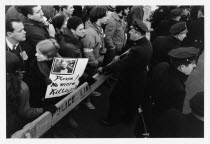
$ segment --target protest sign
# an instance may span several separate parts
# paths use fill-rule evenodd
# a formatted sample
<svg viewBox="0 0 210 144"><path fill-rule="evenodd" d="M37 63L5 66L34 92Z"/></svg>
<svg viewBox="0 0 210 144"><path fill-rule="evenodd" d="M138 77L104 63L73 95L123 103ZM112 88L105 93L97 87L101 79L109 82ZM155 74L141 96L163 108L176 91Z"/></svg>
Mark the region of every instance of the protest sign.
<svg viewBox="0 0 210 144"><path fill-rule="evenodd" d="M84 71L87 64L88 60L87 58L81 58L77 59L67 58L54 58L54 59L51 70L50 77L49 77L52 81L53 82L49 85L48 85L46 93L45 98L50 98L62 96L66 94L68 94L74 91L77 87L79 83L79 79L82 75Z"/></svg>

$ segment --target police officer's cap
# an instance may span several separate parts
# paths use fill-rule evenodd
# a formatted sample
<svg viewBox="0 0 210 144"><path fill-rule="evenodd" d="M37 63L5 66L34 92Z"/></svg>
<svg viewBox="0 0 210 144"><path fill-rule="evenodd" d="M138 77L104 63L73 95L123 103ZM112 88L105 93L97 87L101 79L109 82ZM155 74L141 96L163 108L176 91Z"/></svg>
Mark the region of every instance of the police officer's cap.
<svg viewBox="0 0 210 144"><path fill-rule="evenodd" d="M131 27L132 28L136 29L137 31L141 31L148 32L148 28L147 27L141 20L137 19L135 19Z"/></svg>
<svg viewBox="0 0 210 144"><path fill-rule="evenodd" d="M173 60L181 62L188 62L195 61L197 57L198 51L198 49L193 47L182 47L175 49L171 50L168 54L171 58Z"/></svg>
<svg viewBox="0 0 210 144"><path fill-rule="evenodd" d="M190 103L190 107L193 113L194 113L200 116L204 116L204 92L202 91L203 92L199 92L195 94L196 95L192 97L189 102Z"/></svg>
<svg viewBox="0 0 210 144"><path fill-rule="evenodd" d="M176 35L182 33L186 33L187 31L186 23L184 22L180 22L175 24L170 28L170 32L172 35Z"/></svg>
<svg viewBox="0 0 210 144"><path fill-rule="evenodd" d="M182 10L181 8L176 8L171 11L171 15L174 17L179 16L181 16L183 11Z"/></svg>

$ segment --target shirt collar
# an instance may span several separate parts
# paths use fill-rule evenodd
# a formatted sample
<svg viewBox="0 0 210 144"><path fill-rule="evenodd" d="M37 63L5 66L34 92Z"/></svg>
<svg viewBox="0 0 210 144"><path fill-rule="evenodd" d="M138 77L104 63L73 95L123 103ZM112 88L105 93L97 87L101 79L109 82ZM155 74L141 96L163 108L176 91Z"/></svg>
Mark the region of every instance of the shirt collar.
<svg viewBox="0 0 210 144"><path fill-rule="evenodd" d="M9 50L13 50L13 44L10 42L9 41L6 36L6 40L7 46L11 49ZM15 48L16 50L18 43L19 45L19 41L16 45L15 43Z"/></svg>

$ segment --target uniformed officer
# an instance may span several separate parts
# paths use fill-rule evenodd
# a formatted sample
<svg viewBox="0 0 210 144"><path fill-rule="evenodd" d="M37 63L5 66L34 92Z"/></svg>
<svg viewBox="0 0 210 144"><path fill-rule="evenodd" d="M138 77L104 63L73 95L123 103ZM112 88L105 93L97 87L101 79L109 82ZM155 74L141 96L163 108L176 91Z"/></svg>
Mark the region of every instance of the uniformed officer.
<svg viewBox="0 0 210 144"><path fill-rule="evenodd" d="M170 31L170 35L168 36L160 36L155 39L152 45L153 45L153 47L154 53L153 51L152 65L155 65L161 62L169 62L169 59L168 52L173 49L180 47L181 43L186 36L187 32L188 32L187 30L186 23L184 22L179 22L171 27Z"/></svg>
<svg viewBox="0 0 210 144"><path fill-rule="evenodd" d="M140 20L136 19L131 27L130 34L130 38L134 43L130 50L127 56L107 66L99 68L97 71L107 73L120 72L119 80L114 88L110 97L110 105L108 115L108 119L102 123L110 126L115 124L123 120L129 122L133 117L137 111L137 109L144 95L144 91L146 79L147 72L146 68L150 62L152 54L152 48L151 43L146 39L145 35L148 30L147 26Z"/></svg>
<svg viewBox="0 0 210 144"><path fill-rule="evenodd" d="M186 95L185 86L185 82L192 71L196 66L197 55L199 50L193 47L182 47L180 48L174 49L169 52L170 60L171 58L170 64L166 62L163 62L156 65L153 69L153 70L151 74L151 79L149 88L150 92L149 98L144 102L143 107L144 120L146 124L147 128L147 129L150 133L151 130L151 126L154 122L157 119L165 112L170 109L173 108L180 112L181 112L183 107L184 101ZM143 134L142 127L143 127L142 123L142 119L140 118L137 122L135 130L135 133L137 137L142 137L142 132Z"/></svg>
<svg viewBox="0 0 210 144"><path fill-rule="evenodd" d="M197 59L198 49L193 47L179 47L181 48L174 49L170 51L168 55L170 56L170 64L163 62L159 64L153 69L152 76L152 97L154 101L154 109L155 114L160 115L165 111L171 108L174 108L181 112L183 107L185 96L186 96L185 83L188 77L193 70L196 66Z"/></svg>

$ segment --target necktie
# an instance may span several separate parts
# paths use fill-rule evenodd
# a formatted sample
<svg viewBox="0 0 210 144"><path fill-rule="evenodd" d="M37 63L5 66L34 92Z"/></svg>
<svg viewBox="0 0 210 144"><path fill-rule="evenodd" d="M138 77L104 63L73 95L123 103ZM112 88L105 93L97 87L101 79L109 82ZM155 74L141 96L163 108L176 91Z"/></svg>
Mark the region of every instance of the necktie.
<svg viewBox="0 0 210 144"><path fill-rule="evenodd" d="M15 53L15 51L16 45L11 46L14 48L11 50L11 52Z"/></svg>

